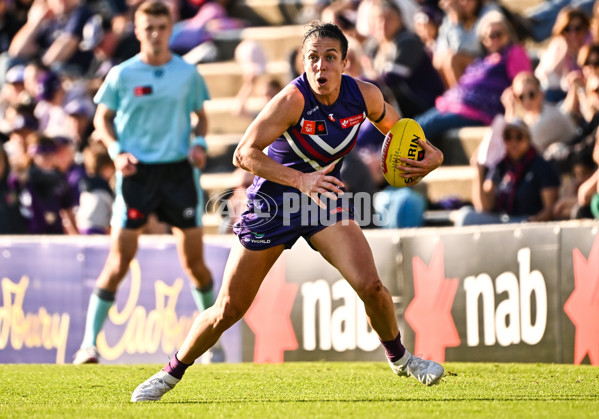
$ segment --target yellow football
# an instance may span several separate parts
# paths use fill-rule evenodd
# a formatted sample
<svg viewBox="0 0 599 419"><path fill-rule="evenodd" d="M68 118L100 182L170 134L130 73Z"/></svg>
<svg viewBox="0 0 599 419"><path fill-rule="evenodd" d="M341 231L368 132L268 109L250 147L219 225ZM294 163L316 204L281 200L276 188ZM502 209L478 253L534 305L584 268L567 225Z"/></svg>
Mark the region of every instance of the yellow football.
<svg viewBox="0 0 599 419"><path fill-rule="evenodd" d="M424 159L425 153L418 141L418 139L426 141L424 133L421 127L415 120L408 118L403 118L396 122L386 136L381 151L381 167L384 177L391 186L398 187L411 186L417 184L423 177L414 177L406 178L400 177L404 172L397 168L397 164L404 164L398 159L402 157L418 161Z"/></svg>

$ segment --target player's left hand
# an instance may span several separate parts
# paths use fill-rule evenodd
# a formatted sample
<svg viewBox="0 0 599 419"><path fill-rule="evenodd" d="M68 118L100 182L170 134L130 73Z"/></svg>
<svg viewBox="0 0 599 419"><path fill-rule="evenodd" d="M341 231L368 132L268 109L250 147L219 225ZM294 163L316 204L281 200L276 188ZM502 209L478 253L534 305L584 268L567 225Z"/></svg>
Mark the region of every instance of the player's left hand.
<svg viewBox="0 0 599 419"><path fill-rule="evenodd" d="M401 177L406 178L415 177L423 177L440 166L443 162L444 159L443 154L438 148L428 141L423 141L419 139L419 143L425 152L425 158L420 161L413 160L406 158L399 158L403 165L398 163L397 168L404 172Z"/></svg>
<svg viewBox="0 0 599 419"><path fill-rule="evenodd" d="M206 152L203 147L199 145L195 145L190 148L189 153L189 159L190 163L199 169L204 169L206 162Z"/></svg>

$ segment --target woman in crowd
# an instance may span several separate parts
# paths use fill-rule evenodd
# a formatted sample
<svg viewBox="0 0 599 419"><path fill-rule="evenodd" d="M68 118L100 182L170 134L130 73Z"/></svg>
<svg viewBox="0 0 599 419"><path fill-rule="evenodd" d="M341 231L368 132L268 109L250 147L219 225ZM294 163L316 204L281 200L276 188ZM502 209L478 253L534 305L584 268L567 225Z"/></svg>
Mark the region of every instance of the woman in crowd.
<svg viewBox="0 0 599 419"><path fill-rule="evenodd" d="M566 6L559 13L553 28L551 40L541 56L539 64L535 70L535 74L540 81L548 101L557 102L565 98L568 87L568 75L573 71L580 70L577 60L578 53L583 46L591 41L591 37L589 29L589 19L584 11Z"/></svg>
<svg viewBox="0 0 599 419"><path fill-rule="evenodd" d="M474 62L468 67L456 86L450 89L437 99L435 107L415 118L421 125L428 138L434 141L449 129L467 126L480 126L489 125L495 116L504 111L501 101L501 96L504 90L511 85L513 78L522 71L531 71L531 63L525 49L517 43L513 29L504 16L498 11L490 11L481 20L479 27L479 36L487 52L485 57Z"/></svg>
<svg viewBox="0 0 599 419"><path fill-rule="evenodd" d="M470 225L523 222L528 221L548 221L552 219L552 209L557 200L560 178L553 168L536 150L532 143L530 130L524 121L520 119L515 119L506 123L503 133L506 154L496 167L488 172L484 166L477 165L477 177L473 186L473 198L474 210L470 207L464 207L457 212L454 222L457 226Z"/></svg>

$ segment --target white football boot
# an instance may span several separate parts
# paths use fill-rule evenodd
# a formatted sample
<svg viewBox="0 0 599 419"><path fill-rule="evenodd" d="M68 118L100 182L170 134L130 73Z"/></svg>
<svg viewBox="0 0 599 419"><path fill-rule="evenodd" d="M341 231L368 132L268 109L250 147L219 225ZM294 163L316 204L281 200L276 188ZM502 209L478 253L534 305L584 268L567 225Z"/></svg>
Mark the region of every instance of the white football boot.
<svg viewBox="0 0 599 419"><path fill-rule="evenodd" d="M99 354L97 349L94 345L93 347L82 348L77 351L74 357L73 364L77 365L86 364L94 364L99 362Z"/></svg>
<svg viewBox="0 0 599 419"><path fill-rule="evenodd" d="M131 402L148 401L159 401L163 395L175 387L175 385L181 380L172 376L165 371L160 371L138 386L133 393L131 398Z"/></svg>
<svg viewBox="0 0 599 419"><path fill-rule="evenodd" d="M396 362L389 361L389 364L394 373L400 376L412 376L425 385L430 386L439 383L440 379L444 376L444 368L439 364L433 361L425 360L411 354L406 350L404 356Z"/></svg>

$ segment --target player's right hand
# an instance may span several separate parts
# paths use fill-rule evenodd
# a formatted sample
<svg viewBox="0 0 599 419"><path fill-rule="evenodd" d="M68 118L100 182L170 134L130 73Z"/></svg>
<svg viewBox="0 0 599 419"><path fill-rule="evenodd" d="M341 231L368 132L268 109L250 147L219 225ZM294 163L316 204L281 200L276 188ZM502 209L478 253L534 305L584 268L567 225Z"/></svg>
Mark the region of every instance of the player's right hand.
<svg viewBox="0 0 599 419"><path fill-rule="evenodd" d="M333 163L328 166L318 171L301 174L299 190L309 196L322 208L326 208L326 204L318 197L321 194L331 199L337 198L335 194L341 195L344 193L342 189L344 186L343 182L336 177L327 175L333 170L335 163Z"/></svg>
<svg viewBox="0 0 599 419"><path fill-rule="evenodd" d="M118 155L114 160L115 170L122 172L123 176L129 176L135 174L137 170L136 165L138 163L138 159L130 153L122 153Z"/></svg>

